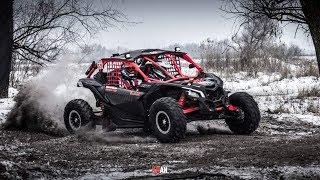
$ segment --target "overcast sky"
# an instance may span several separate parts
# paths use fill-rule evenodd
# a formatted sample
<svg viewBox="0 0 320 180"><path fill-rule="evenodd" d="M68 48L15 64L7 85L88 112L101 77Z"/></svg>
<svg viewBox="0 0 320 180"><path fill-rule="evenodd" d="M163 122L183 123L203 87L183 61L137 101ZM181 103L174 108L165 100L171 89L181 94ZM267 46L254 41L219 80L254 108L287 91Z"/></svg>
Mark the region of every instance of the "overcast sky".
<svg viewBox="0 0 320 180"><path fill-rule="evenodd" d="M115 6L123 12L131 21L142 22L137 24L128 24L124 27L114 28L97 34L93 41L109 48L114 48L118 46L125 47L130 49L149 48L159 48L176 43L198 43L208 38L219 40L227 38L230 38L234 30L234 19L227 19L225 13L220 10L221 2L220 0L120 0L115 2ZM306 37L303 33L298 33L295 38L295 25L289 25L284 28L284 33L282 36L281 40L289 44L291 43L296 44L308 51L313 49L312 41Z"/></svg>

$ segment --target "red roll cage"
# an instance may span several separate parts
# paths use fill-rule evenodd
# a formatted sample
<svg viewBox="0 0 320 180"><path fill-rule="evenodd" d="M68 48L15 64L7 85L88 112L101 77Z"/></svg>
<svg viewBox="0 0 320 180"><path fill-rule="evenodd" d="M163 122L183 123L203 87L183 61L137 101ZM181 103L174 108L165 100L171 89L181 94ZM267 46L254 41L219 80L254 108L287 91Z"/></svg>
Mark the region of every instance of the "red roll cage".
<svg viewBox="0 0 320 180"><path fill-rule="evenodd" d="M108 70L106 76L107 80L106 84L108 88L113 88L109 86L119 87L127 89L132 90L132 85L128 81L123 79L121 73L121 68L124 66L137 73L142 77L143 81L151 83L168 83L176 81L186 80L190 80L191 83L197 81L201 81L201 78L198 76L203 73L203 69L186 53L178 52L180 53L168 51L163 53L155 54L145 54L137 56L136 58L128 59L116 57L104 58L100 60L97 64L94 61L86 72L87 78L91 78L96 72L101 71L105 69ZM169 79L165 81L149 77L146 73L142 71L138 64L135 61L140 58L142 61L149 62L155 67L162 71ZM182 73L181 68L180 60L176 58L181 58L192 64L192 67L196 68L198 72L197 76L188 76ZM200 110L197 105L186 105L186 97L183 92L177 101L182 108L184 113L187 114ZM160 55L172 65L172 67L168 69L163 68L157 61L159 56ZM232 111L236 111L238 107L231 105L227 105L227 110ZM214 109L218 112L222 112L224 107L220 106ZM175 73L178 73L180 77L174 77Z"/></svg>
<svg viewBox="0 0 320 180"><path fill-rule="evenodd" d="M143 81L148 82L167 82L167 83L175 81L186 80L192 80L197 79L197 76L189 76L182 73L181 66L180 62L181 58L183 59L192 65L192 67L196 68L199 75L203 70L200 65L197 64L187 53L166 51L167 52L163 52L156 54L143 54L138 56L134 59L128 59L117 57L104 58L100 60L97 64L92 63L86 73L87 78L91 78L95 72L105 70L107 71L107 85L121 87L127 89L132 89L131 85L127 81L122 78L121 73L121 69L123 66L131 71L133 71L138 74L139 74ZM140 61L148 62L167 76L169 79L164 81L148 76L145 72L144 73L136 62L137 59L140 59ZM166 69L160 65L159 65L158 61L160 57L169 63L170 63L171 67Z"/></svg>

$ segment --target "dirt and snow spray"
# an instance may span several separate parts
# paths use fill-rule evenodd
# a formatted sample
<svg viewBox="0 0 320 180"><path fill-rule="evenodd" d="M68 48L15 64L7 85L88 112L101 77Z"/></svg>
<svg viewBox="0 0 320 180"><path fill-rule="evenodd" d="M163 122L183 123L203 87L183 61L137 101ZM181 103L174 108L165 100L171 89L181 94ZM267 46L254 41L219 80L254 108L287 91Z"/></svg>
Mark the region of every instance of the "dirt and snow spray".
<svg viewBox="0 0 320 180"><path fill-rule="evenodd" d="M76 87L78 79L84 77L84 72L88 65L76 63L75 57L69 56L65 56L56 63L49 65L42 70L36 77L33 77L24 84L15 98L16 104L9 114L6 122L5 123L5 128L13 128L47 132L51 134L65 134L66 132L63 123L63 114L66 103L72 99L77 98L86 100L90 103L93 103L94 98L91 92L84 88L80 88Z"/></svg>
<svg viewBox="0 0 320 180"><path fill-rule="evenodd" d="M75 86L79 79L85 77L84 73L91 63L78 63L75 57L69 55L63 57L60 61L45 68L35 77L33 77L24 84L15 98L15 105L9 114L6 122L5 123L5 128L11 128L30 131L43 132L51 135L64 136L69 134L66 129L63 120L63 115L65 106L71 99L82 99L88 102L95 109L95 100L93 95L89 89ZM107 143L128 143L151 142L157 141L154 138L149 137L140 130L134 130L130 130L124 134L119 130L115 132L111 132L105 133L99 126L95 130L89 131L83 131L75 136L81 141Z"/></svg>

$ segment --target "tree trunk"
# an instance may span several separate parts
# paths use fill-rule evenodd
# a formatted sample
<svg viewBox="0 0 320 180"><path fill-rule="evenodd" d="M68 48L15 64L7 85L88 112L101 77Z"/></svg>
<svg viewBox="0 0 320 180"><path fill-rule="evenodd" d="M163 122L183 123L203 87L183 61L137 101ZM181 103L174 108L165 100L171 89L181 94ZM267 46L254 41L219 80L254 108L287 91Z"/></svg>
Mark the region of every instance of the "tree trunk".
<svg viewBox="0 0 320 180"><path fill-rule="evenodd" d="M309 27L310 32L313 40L314 45L317 58L319 72L320 70L320 8L320 1L318 0L300 0L300 1L304 15L305 15L306 21Z"/></svg>
<svg viewBox="0 0 320 180"><path fill-rule="evenodd" d="M0 0L0 98L8 97L9 77L11 69L12 52L13 42L13 0Z"/></svg>

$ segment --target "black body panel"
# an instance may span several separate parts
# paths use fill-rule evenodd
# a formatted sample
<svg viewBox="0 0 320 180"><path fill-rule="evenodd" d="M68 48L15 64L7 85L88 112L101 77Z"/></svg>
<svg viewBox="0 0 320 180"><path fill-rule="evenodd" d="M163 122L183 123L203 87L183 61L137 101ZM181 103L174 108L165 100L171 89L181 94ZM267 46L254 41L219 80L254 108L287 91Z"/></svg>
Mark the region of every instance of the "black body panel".
<svg viewBox="0 0 320 180"><path fill-rule="evenodd" d="M113 120L118 126L132 125L133 126L139 125L143 125L146 115L143 104L141 98L144 94L143 92L140 92L128 90L125 89L108 86L106 86L105 97L105 98L109 100L111 104L110 108Z"/></svg>
<svg viewBox="0 0 320 180"><path fill-rule="evenodd" d="M114 123L123 128L128 127L143 127L146 117L146 112L141 97L145 94L142 92L128 90L111 86L105 86L93 79L88 78L84 78L79 80L77 86L82 86L91 90L98 104L102 101L105 105L105 107L110 115L110 117Z"/></svg>
<svg viewBox="0 0 320 180"><path fill-rule="evenodd" d="M203 74L201 82L190 84L190 81L177 81L170 83L160 82L162 83L144 83L140 84L137 91L129 90L112 86L104 86L94 79L85 78L79 80L78 85L90 89L93 93L97 101L97 107L102 101L105 105L105 107L113 122L121 128L143 127L148 117L150 106L158 99L164 97L172 97L178 101L182 93L191 90L202 92L202 97L192 100L197 103L199 108L200 108L198 112L193 114L188 115L189 121L196 120L207 119L215 116L215 107L220 106L225 106L228 98L227 93L223 88L223 81L218 77L213 74Z"/></svg>

